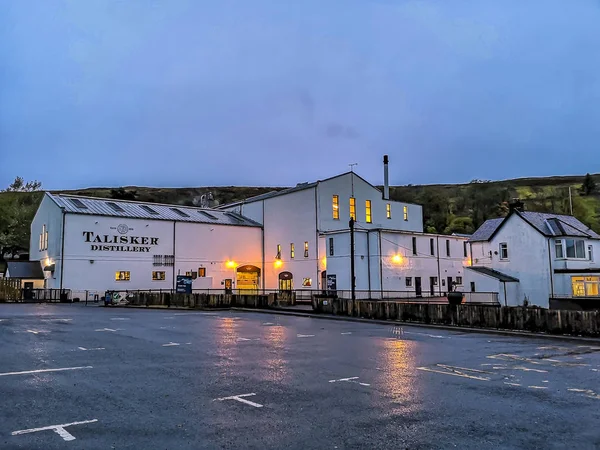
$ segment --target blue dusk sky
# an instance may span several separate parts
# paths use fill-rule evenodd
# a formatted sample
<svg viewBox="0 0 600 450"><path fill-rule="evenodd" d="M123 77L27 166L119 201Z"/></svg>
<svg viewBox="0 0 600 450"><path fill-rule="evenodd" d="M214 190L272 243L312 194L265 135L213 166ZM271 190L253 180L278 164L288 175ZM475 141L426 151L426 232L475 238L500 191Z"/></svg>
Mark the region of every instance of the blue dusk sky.
<svg viewBox="0 0 600 450"><path fill-rule="evenodd" d="M347 170L349 163L359 163L355 171L374 183L382 183L381 155L389 153L391 184L465 182L470 180L600 172L600 3L596 0L318 0L289 1L275 0L1 0L0 5L0 188L5 186L17 175L40 180L47 189L132 185L165 186L246 185L288 185L328 177Z"/></svg>

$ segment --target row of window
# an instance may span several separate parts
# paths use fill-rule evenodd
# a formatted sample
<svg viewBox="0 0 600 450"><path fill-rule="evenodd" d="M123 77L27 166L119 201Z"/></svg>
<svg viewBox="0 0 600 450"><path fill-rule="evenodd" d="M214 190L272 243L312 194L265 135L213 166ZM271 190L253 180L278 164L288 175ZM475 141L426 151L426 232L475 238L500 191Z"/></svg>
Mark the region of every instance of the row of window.
<svg viewBox="0 0 600 450"><path fill-rule="evenodd" d="M189 276L193 279L199 278L206 277L206 268L201 267L196 271L190 271L186 272L186 276ZM117 271L115 274L115 281L130 281L131 276L130 271ZM152 271L152 281L164 281L166 278L166 271Z"/></svg>
<svg viewBox="0 0 600 450"><path fill-rule="evenodd" d="M332 215L333 219L338 220L340 219L339 195L333 195L332 200ZM370 200L365 200L365 223L372 223L372 209ZM351 219L356 220L356 200L354 197L350 197L349 202L349 213ZM392 219L391 203L386 203L386 215L387 219ZM404 221L408 221L408 206L405 205L403 208L403 215Z"/></svg>
<svg viewBox="0 0 600 450"><path fill-rule="evenodd" d="M309 242L305 240L304 245L304 257L307 258L309 257ZM290 243L290 258L293 259L295 258L295 245L294 243ZM281 244L277 244L276 258L274 259L280 260L281 258Z"/></svg>
<svg viewBox="0 0 600 450"><path fill-rule="evenodd" d="M39 240L39 251L43 251L48 249L48 233L46 225L44 224L42 228L42 232L40 233Z"/></svg>
<svg viewBox="0 0 600 450"><path fill-rule="evenodd" d="M430 238L429 246L430 254L431 256L435 256L435 238ZM446 239L445 244L446 256L451 258L451 241L448 239ZM413 255L418 255L417 242L417 237L412 237L412 249ZM468 249L466 240L463 243L463 249L464 257L468 257Z"/></svg>
<svg viewBox="0 0 600 450"><path fill-rule="evenodd" d="M567 258L578 259L588 259L594 261L593 248L590 244L586 255L586 250L585 241L581 239L562 239L560 240L555 240L555 253L557 259Z"/></svg>
<svg viewBox="0 0 600 450"><path fill-rule="evenodd" d="M578 276L576 277L572 277L572 288L574 296L596 296L600 295L600 276Z"/></svg>
<svg viewBox="0 0 600 450"><path fill-rule="evenodd" d="M406 277L405 279L405 283L406 287L413 287L413 277ZM434 286L438 286L438 277L430 277L431 284ZM457 276L455 282L453 282L457 285L461 285L463 284L463 280L462 276ZM443 283L445 286L445 279L443 279ZM420 277L416 277L414 278L419 278L420 280Z"/></svg>
<svg viewBox="0 0 600 450"><path fill-rule="evenodd" d="M153 266L174 266L175 260L175 259L174 255L153 255Z"/></svg>

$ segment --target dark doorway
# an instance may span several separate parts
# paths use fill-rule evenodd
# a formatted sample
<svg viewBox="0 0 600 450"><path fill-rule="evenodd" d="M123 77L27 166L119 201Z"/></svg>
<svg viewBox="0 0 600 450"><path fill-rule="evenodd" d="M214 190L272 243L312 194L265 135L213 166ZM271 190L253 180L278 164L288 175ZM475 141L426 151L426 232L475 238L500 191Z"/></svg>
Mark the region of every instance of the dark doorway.
<svg viewBox="0 0 600 450"><path fill-rule="evenodd" d="M430 277L430 294L432 297L435 296L435 287L437 284L437 277Z"/></svg>
<svg viewBox="0 0 600 450"><path fill-rule="evenodd" d="M447 288L448 292L452 292L454 290L453 287L453 279L450 275L448 278L447 276Z"/></svg>
<svg viewBox="0 0 600 450"><path fill-rule="evenodd" d="M422 286L421 277L415 277L415 289L416 297L422 297Z"/></svg>
<svg viewBox="0 0 600 450"><path fill-rule="evenodd" d="M475 282L470 282L471 293L472 292L476 292L475 286Z"/></svg>
<svg viewBox="0 0 600 450"><path fill-rule="evenodd" d="M23 294L24 300L32 300L34 296L33 293L33 289L34 283L32 282L24 282L23 288Z"/></svg>

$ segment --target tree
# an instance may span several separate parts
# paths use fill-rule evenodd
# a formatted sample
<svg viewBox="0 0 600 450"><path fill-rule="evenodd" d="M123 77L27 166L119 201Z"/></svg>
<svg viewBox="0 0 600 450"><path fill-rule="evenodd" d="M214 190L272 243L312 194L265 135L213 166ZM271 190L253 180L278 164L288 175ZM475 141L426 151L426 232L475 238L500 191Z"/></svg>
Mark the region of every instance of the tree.
<svg viewBox="0 0 600 450"><path fill-rule="evenodd" d="M592 177L588 172L585 177L582 185L580 189L581 194L586 196L590 195L595 192L596 188L596 184Z"/></svg>
<svg viewBox="0 0 600 450"><path fill-rule="evenodd" d="M14 181L0 194L0 258L6 253L13 254L20 251L27 251L29 247L30 224L34 216L41 196L33 194L41 188L41 183L37 181L30 181L25 183L22 177L16 177Z"/></svg>
<svg viewBox="0 0 600 450"><path fill-rule="evenodd" d="M129 191L122 187L120 187L116 189L111 189L110 194L111 198L115 199L128 200L136 200L137 198L137 191L133 190Z"/></svg>

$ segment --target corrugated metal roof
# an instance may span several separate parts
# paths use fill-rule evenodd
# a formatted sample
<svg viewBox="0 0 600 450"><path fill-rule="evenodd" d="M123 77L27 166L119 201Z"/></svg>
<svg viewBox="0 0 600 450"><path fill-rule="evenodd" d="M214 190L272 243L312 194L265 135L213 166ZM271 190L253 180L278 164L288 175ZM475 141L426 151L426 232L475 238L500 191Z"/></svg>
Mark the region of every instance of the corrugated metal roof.
<svg viewBox="0 0 600 450"><path fill-rule="evenodd" d="M505 218L497 218L495 219L490 219L484 222L472 235L469 240L470 242L485 241L489 240L489 239L497 229L501 225Z"/></svg>
<svg viewBox="0 0 600 450"><path fill-rule="evenodd" d="M44 275L39 261L7 261L7 271L11 278L28 279L44 279Z"/></svg>
<svg viewBox="0 0 600 450"><path fill-rule="evenodd" d="M129 218L176 221L225 225L261 227L259 223L240 215L233 216L223 211L208 209L203 209L177 205L167 205L163 204L77 196L64 194L54 194L46 193L57 205L69 213Z"/></svg>
<svg viewBox="0 0 600 450"><path fill-rule="evenodd" d="M499 271L487 267L479 266L472 266L466 268L477 272L497 279L503 282L519 282L519 279L505 274Z"/></svg>

